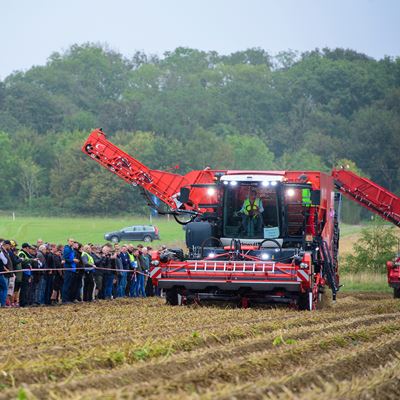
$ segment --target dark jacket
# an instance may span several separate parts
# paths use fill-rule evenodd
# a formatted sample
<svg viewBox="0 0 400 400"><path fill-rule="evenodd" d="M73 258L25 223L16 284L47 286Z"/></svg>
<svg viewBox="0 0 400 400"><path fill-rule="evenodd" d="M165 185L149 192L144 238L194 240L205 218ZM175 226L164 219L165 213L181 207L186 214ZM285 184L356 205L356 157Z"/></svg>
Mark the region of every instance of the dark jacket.
<svg viewBox="0 0 400 400"><path fill-rule="evenodd" d="M116 266L115 259L113 259L112 260L111 255L103 255L100 262L100 267L103 268L107 268L107 270L101 270L103 271L103 275L106 275L115 273L115 272L111 270L116 270Z"/></svg>

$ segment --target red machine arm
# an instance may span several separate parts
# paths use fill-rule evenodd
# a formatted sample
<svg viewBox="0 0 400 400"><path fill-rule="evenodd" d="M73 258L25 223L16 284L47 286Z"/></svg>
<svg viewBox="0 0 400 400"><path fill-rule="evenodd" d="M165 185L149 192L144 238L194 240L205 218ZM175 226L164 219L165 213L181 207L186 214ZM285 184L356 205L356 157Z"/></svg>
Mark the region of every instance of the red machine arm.
<svg viewBox="0 0 400 400"><path fill-rule="evenodd" d="M337 189L347 197L359 203L359 204L397 226L400 226L400 198L394 194L366 178L361 177L350 171L346 170L333 170L332 175L334 178Z"/></svg>
<svg viewBox="0 0 400 400"><path fill-rule="evenodd" d="M204 188L195 188L191 190L190 195L191 205L184 205L179 202L178 196L181 188L199 184L212 184L214 181L214 175L215 171L208 169L197 171L192 171L184 176L177 174L151 169L146 166L107 140L105 135L101 129L95 129L90 135L83 146L82 151L127 182L135 186L139 185L149 192L153 194L170 207L171 211L186 210L200 211L199 204L208 202Z"/></svg>

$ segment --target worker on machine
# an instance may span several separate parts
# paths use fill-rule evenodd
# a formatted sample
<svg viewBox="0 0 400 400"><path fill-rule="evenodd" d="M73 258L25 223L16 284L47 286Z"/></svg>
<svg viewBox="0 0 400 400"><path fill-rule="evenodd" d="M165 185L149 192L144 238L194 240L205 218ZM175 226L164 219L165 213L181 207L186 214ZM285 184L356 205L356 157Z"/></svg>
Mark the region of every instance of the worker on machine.
<svg viewBox="0 0 400 400"><path fill-rule="evenodd" d="M262 218L262 214L264 210L261 199L257 195L257 191L254 187L250 189L249 197L244 200L241 210L239 212L242 216L242 223L241 230L249 237L258 236L261 232L263 222Z"/></svg>

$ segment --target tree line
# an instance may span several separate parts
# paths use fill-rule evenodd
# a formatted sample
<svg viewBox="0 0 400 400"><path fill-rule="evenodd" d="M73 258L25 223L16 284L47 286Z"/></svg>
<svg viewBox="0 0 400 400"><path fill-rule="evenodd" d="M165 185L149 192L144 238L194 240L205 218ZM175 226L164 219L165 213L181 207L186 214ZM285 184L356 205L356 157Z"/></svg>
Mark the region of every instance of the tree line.
<svg viewBox="0 0 400 400"><path fill-rule="evenodd" d="M39 213L53 212L99 214L143 211L145 204L139 193L83 155L79 150L92 128L102 127L112 141L152 168L173 169L178 166L180 174L203 167L241 169L313 169L327 171L342 163L349 163L364 175L395 192L400 193L400 161L398 155L400 140L400 59L387 57L377 60L349 49L317 49L303 54L287 50L273 57L263 49L255 48L226 55L187 48L178 48L160 57L138 51L130 59L104 46L89 43L71 46L65 53L52 53L45 66L35 66L24 72L14 72L0 82L0 152L1 186L0 199L3 209L23 209ZM360 212L345 206L348 221L359 218Z"/></svg>

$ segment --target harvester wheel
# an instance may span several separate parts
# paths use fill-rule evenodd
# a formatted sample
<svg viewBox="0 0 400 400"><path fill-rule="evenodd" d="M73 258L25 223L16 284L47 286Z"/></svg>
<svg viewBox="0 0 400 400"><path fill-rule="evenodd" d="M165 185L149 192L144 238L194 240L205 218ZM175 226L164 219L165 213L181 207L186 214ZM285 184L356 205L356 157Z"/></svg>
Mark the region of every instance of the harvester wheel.
<svg viewBox="0 0 400 400"><path fill-rule="evenodd" d="M166 304L168 304L172 306L174 306L178 305L178 294L176 288L171 288L173 289L167 289L166 292Z"/></svg>
<svg viewBox="0 0 400 400"><path fill-rule="evenodd" d="M400 287L398 288L394 288L394 298L400 298Z"/></svg>
<svg viewBox="0 0 400 400"><path fill-rule="evenodd" d="M313 299L313 295L311 290L308 290L308 291L299 295L298 304L298 306L299 310L303 310L312 311L314 307Z"/></svg>

